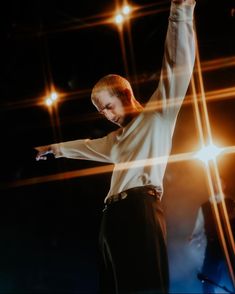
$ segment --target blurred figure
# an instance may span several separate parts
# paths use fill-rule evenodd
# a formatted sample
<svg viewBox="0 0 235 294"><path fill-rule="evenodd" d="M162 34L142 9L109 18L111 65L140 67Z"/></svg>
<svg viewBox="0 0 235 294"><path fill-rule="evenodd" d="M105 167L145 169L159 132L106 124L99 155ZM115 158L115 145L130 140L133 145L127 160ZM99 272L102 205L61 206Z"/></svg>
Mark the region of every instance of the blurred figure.
<svg viewBox="0 0 235 294"><path fill-rule="evenodd" d="M201 273L198 274L198 279L202 281L202 285L203 293L227 293L227 290L232 291L233 287L226 261L217 230L212 208L212 202L213 200L211 196L206 202L201 205L198 212L193 232L190 238L190 241L196 241L199 247L206 242L206 244L203 262L201 269ZM221 180L222 186L224 194L224 200L228 214L231 227L234 236L235 228L235 200L226 193L224 180ZM222 205L222 199L219 194L215 196L217 203L217 205L219 212ZM221 289L225 289L225 291L221 292ZM232 261L234 264L234 259Z"/></svg>

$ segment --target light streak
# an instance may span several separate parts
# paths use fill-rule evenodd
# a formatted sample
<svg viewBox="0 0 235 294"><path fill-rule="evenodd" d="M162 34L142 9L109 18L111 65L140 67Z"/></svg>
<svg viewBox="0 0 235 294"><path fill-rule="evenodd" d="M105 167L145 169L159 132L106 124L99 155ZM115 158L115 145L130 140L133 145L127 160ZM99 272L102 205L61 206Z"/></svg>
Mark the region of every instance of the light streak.
<svg viewBox="0 0 235 294"><path fill-rule="evenodd" d="M205 61L201 63L201 68L203 72L230 67L235 66L235 56L223 58L213 60ZM20 108L28 108L38 106L43 106L45 102L37 101L41 99L36 97L32 98L33 97L26 99L20 99L16 102L9 102L0 104L0 108L3 109L8 110ZM220 89L205 92L206 100L211 101L230 99L235 98L235 87L228 87ZM82 89L75 91L64 93L60 93L60 101L63 101L64 98L67 101L80 99L86 97L91 94L91 89L89 88L87 89ZM137 75L133 79L135 83L142 84L158 80L160 72L149 74L150 75L142 74ZM191 101L187 101L193 99L193 95L188 95L185 99L183 104L191 104ZM196 96L201 96L200 92L198 92ZM194 70L197 72L197 69Z"/></svg>
<svg viewBox="0 0 235 294"><path fill-rule="evenodd" d="M109 25L113 24L113 14L115 14L111 11L106 13L101 13L84 18L80 18L76 21L60 25L56 27L45 29L35 32L25 33L17 32L14 34L18 37L41 37L45 35L77 30L76 31L88 28L91 28L103 25ZM133 18L142 17L159 13L166 11L169 11L169 5L168 7L169 2L163 1L164 2L155 3L147 5L144 5L136 7L129 7L129 12L135 12L131 16L127 13L128 9L126 5L124 7L124 15L129 15L127 16ZM158 7L162 5L167 5L166 7L158 9L153 9L154 7Z"/></svg>
<svg viewBox="0 0 235 294"><path fill-rule="evenodd" d="M203 82L202 76L202 72L199 53L198 46L196 41L196 71L198 84L196 85L194 77L192 80L192 84L194 108L195 112L196 124L198 128L201 145L203 148L205 145L205 141L208 141L209 146L213 144L208 112L207 108L206 99ZM214 215L214 220L218 231L218 235L221 243L233 285L235 286L235 278L233 266L232 261L235 255L235 249L234 240L228 216L226 205L222 203L222 207L221 216L220 216L218 207L216 202L212 201L211 205L212 211ZM206 166L206 172L210 194L212 199L215 200L215 195L219 192L220 195L222 195L222 191L220 179L217 162L216 160L210 160ZM198 100L197 93L200 92L201 94ZM200 109L198 104L200 100L201 107ZM196 86L200 89L196 91ZM225 229L222 228L224 224ZM231 258L230 253L232 256Z"/></svg>
<svg viewBox="0 0 235 294"><path fill-rule="evenodd" d="M113 164L104 165L99 167L93 167L85 169L69 171L65 172L42 176L32 178L28 178L24 179L1 184L1 188L6 188L4 189L30 185L43 183L47 182L64 180L71 179L79 177L90 176L112 172L113 170ZM141 166L150 165L148 166L165 163L167 160L169 164L170 163L185 161L194 160L197 153L197 150L192 152L188 152L177 154L172 154L168 157L169 156L164 156L156 158L152 158L147 160L141 160L118 164L116 165L116 169L119 170L130 168L133 168ZM223 147L223 153L225 154L235 153L235 146Z"/></svg>
<svg viewBox="0 0 235 294"><path fill-rule="evenodd" d="M220 148L213 144L211 144L202 148L194 157L202 161L207 164L208 164L208 161L212 160L216 160L216 157L225 149L221 148Z"/></svg>
<svg viewBox="0 0 235 294"><path fill-rule="evenodd" d="M111 172L113 171L113 165L106 165L99 167L95 167L79 170L65 172L44 176L15 181L7 184L2 185L3 188L10 188L23 186L37 184L54 181L69 179L100 174ZM176 154L174 155L158 157L159 158L153 158L145 160L132 161L125 163L121 163L116 165L116 170L122 170L131 168L135 168L141 166L161 164L166 162L167 160L171 162L175 162L185 160L189 160L194 158L195 154L193 151L188 153Z"/></svg>

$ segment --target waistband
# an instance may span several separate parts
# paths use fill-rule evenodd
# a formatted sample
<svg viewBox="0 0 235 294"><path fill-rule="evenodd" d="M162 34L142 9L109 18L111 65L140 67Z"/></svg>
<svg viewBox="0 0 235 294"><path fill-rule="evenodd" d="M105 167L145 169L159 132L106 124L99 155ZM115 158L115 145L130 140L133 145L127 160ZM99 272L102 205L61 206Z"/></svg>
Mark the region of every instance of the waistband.
<svg viewBox="0 0 235 294"><path fill-rule="evenodd" d="M146 186L141 186L128 189L116 194L110 196L106 199L105 204L107 206L115 202L117 202L125 199L132 194L135 193L139 192L146 193L146 195L153 197L157 200L161 200L162 190L159 186L149 185L144 185Z"/></svg>

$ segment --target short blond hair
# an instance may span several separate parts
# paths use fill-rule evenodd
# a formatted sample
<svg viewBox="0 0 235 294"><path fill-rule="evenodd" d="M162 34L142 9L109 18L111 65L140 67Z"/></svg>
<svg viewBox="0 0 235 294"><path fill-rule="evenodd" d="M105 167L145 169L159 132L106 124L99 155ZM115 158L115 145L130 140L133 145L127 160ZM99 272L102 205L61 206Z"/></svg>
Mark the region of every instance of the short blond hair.
<svg viewBox="0 0 235 294"><path fill-rule="evenodd" d="M125 78L119 75L115 74L108 74L100 79L94 86L92 90L91 97L92 101L96 103L99 101L99 92L104 89L107 90L110 94L111 95L119 97L125 104L125 96L126 90L128 90L131 96L131 100L137 109L142 110L142 107L139 102L135 99L132 88L128 80Z"/></svg>

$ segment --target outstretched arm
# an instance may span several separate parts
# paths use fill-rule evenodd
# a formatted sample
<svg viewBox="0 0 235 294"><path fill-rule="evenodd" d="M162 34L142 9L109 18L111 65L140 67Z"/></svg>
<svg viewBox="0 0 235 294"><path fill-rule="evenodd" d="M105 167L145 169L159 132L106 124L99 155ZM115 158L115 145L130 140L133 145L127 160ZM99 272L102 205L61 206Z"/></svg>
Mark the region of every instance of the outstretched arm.
<svg viewBox="0 0 235 294"><path fill-rule="evenodd" d="M76 140L53 144L42 146L35 147L36 152L37 150L36 160L46 160L48 154L53 154L55 158L63 157L75 159L80 159L97 161L102 162L113 163L111 152L112 147L115 139L115 134L113 132L104 137L92 140L88 139Z"/></svg>
<svg viewBox="0 0 235 294"><path fill-rule="evenodd" d="M182 103L188 88L194 66L195 56L195 37L193 23L193 13L195 5L195 0L172 0L170 11L169 21L165 43L161 74L158 86L156 90L148 102L147 107L148 108L163 114L166 119L174 126L178 112Z"/></svg>

